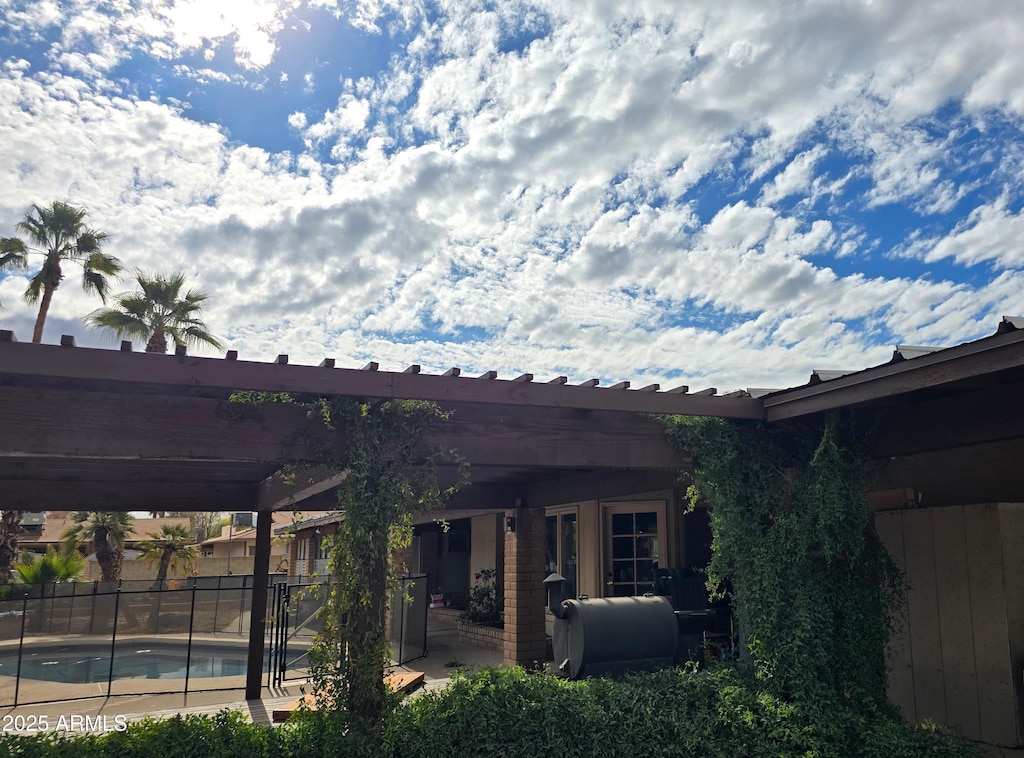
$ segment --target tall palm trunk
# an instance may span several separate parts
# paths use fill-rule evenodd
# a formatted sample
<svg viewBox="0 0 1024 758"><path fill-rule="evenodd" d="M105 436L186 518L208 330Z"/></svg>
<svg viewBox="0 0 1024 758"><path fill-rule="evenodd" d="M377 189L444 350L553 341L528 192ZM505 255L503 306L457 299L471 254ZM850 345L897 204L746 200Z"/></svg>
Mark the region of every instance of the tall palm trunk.
<svg viewBox="0 0 1024 758"><path fill-rule="evenodd" d="M145 352L150 353L157 353L166 354L168 346L165 331L162 327L158 327L153 333L148 341Z"/></svg>
<svg viewBox="0 0 1024 758"><path fill-rule="evenodd" d="M157 582L162 582L166 579L171 561L174 553L174 547L169 545L164 547L162 555L158 566L158 570L156 578Z"/></svg>
<svg viewBox="0 0 1024 758"><path fill-rule="evenodd" d="M120 579L122 553L111 541L108 529L99 527L95 531L93 540L95 548L97 561L101 568L101 581L116 581Z"/></svg>
<svg viewBox="0 0 1024 758"><path fill-rule="evenodd" d="M41 343L42 339L43 329L48 313L50 305L56 286L48 284L44 286L37 317L34 328L32 342L36 344Z"/></svg>
<svg viewBox="0 0 1024 758"><path fill-rule="evenodd" d="M12 584L13 578L13 566L18 554L18 536L23 530L21 523L24 511L10 511L6 510L0 513L0 585Z"/></svg>

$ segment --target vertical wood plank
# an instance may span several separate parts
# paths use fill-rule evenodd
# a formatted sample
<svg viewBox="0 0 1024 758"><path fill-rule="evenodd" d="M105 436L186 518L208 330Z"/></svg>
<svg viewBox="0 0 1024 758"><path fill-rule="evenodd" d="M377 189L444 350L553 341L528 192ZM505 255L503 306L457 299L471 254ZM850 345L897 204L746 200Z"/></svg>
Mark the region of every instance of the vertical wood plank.
<svg viewBox="0 0 1024 758"><path fill-rule="evenodd" d="M919 722L928 719L944 723L947 719L945 691L942 668L942 652L939 622L932 513L930 509L904 512L904 539L908 593L908 602L916 711L916 717Z"/></svg>
<svg viewBox="0 0 1024 758"><path fill-rule="evenodd" d="M1024 742L1024 725L1022 721L1022 708L1024 704L1024 503L1006 503L999 505L1001 548L1003 556L1003 569L1010 653L1011 679L1014 688L1016 721L1017 743Z"/></svg>
<svg viewBox="0 0 1024 758"><path fill-rule="evenodd" d="M1016 745L1016 718L1009 650L1009 641L1004 593L1002 552L999 533L999 515L996 505L978 505L965 508L965 529L977 674L982 741L998 745Z"/></svg>
<svg viewBox="0 0 1024 758"><path fill-rule="evenodd" d="M968 580L967 554L963 507L950 507L932 510L932 517L935 548L939 622L948 724L960 728L967 737L974 740L981 740L981 734L970 586Z"/></svg>
<svg viewBox="0 0 1024 758"><path fill-rule="evenodd" d="M886 656L888 672L887 691L890 702L899 709L905 721L911 724L917 723L916 710L914 695L914 683L908 613L906 606L898 609L893 620L892 631L886 650ZM905 554L903 540L903 513L899 511L875 514L875 527L881 542L900 570L905 573Z"/></svg>

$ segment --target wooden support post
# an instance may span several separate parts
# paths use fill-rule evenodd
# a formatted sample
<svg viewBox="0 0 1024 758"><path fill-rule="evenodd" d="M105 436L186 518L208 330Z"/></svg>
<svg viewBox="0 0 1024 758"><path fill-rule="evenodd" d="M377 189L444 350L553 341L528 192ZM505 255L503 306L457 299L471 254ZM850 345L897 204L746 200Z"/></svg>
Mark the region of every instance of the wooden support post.
<svg viewBox="0 0 1024 758"><path fill-rule="evenodd" d="M246 683L246 700L260 700L264 662L265 637L271 543L272 512L260 511L257 518L256 550L254 558L252 600L250 616L249 643Z"/></svg>

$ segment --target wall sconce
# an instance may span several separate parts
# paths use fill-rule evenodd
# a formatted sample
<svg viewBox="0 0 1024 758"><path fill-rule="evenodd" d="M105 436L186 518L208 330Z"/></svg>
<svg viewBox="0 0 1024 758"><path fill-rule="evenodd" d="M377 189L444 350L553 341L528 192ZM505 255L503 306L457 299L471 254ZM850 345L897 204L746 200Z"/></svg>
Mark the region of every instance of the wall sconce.
<svg viewBox="0 0 1024 758"><path fill-rule="evenodd" d="M506 532L513 533L516 531L516 516L507 516L505 520Z"/></svg>

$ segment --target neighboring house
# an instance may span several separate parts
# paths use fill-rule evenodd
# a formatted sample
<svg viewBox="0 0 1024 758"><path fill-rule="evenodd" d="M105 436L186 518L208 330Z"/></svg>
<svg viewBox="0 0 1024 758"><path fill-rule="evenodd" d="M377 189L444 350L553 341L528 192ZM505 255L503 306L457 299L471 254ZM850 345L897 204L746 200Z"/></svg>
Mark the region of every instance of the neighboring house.
<svg viewBox="0 0 1024 758"><path fill-rule="evenodd" d="M40 513L28 513L24 525L25 530L18 538L19 551L43 554L49 546L60 551L64 534L76 525L72 518L73 511L47 511ZM139 556L138 543L152 538L150 533L158 533L163 525L181 525L188 528L190 523L188 517L147 518L135 517L125 543L125 561L133 560ZM95 555L89 555L90 560L95 560Z"/></svg>
<svg viewBox="0 0 1024 758"><path fill-rule="evenodd" d="M242 574L252 573L252 560L256 550L256 534L251 513L233 513L230 524L224 527L218 537L208 539L200 543L200 557L237 560L236 568L231 568L225 561L225 572ZM289 562L289 547L286 540L276 539L271 542L271 572L278 573L287 572ZM273 519L275 526L291 522L291 514L284 512L274 512Z"/></svg>
<svg viewBox="0 0 1024 758"><path fill-rule="evenodd" d="M328 568L330 541L337 531L337 525L341 517L338 513L318 514L304 518L290 512L275 512L275 541L287 545L287 572L289 576L297 578L326 575ZM272 556L271 569L274 569L274 560Z"/></svg>

